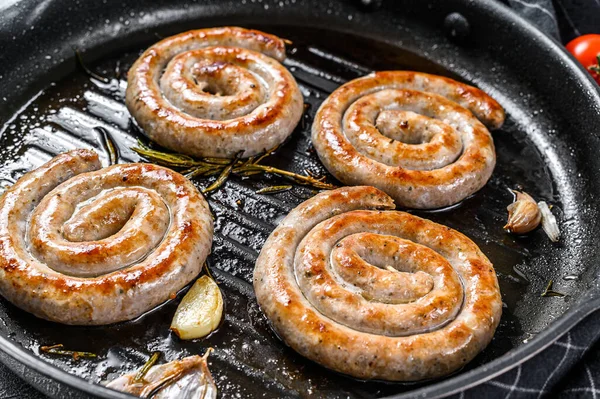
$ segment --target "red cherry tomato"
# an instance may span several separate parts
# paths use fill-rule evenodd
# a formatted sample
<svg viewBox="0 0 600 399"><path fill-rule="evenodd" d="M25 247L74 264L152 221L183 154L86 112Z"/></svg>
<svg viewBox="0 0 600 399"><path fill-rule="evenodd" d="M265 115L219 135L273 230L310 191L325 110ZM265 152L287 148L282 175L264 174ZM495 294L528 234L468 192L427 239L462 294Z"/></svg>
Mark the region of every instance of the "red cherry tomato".
<svg viewBox="0 0 600 399"><path fill-rule="evenodd" d="M600 34L588 34L579 37L573 40L566 45L566 49L587 69L599 85L600 83Z"/></svg>

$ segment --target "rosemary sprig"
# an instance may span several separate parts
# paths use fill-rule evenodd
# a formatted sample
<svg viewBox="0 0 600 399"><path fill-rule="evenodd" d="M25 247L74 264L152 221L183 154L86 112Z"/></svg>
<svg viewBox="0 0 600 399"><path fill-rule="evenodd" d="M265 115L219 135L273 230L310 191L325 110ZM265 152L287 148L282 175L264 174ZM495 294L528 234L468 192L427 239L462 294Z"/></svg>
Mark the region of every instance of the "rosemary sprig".
<svg viewBox="0 0 600 399"><path fill-rule="evenodd" d="M71 356L74 360L78 360L80 358L96 358L97 356L95 353L80 351L65 350L63 344L55 344L57 345L45 346L41 346L40 349L41 351L46 353L67 356Z"/></svg>
<svg viewBox="0 0 600 399"><path fill-rule="evenodd" d="M549 280L545 290L544 291L541 295L541 297L563 297L566 295L563 293L559 292L552 289L553 285L553 280Z"/></svg>
<svg viewBox="0 0 600 399"><path fill-rule="evenodd" d="M323 189L327 190L336 188L334 185L324 182L324 176L318 179L310 176L301 175L288 171L269 166L263 165L255 165L253 164L243 169L246 171L260 171L264 173L271 174L275 174L293 181L298 184L311 186L318 189ZM237 173L239 171L234 169L234 173Z"/></svg>
<svg viewBox="0 0 600 399"><path fill-rule="evenodd" d="M291 190L294 187L290 185L281 185L279 186L271 186L265 187L256 191L255 192L255 193L260 194L269 194L267 195L279 193Z"/></svg>
<svg viewBox="0 0 600 399"><path fill-rule="evenodd" d="M161 352L155 351L157 352L153 352L148 360L140 369L135 376L133 380L134 383L138 383L143 381L145 376L153 365L157 362L161 354Z"/></svg>
<svg viewBox="0 0 600 399"><path fill-rule="evenodd" d="M131 149L151 162L164 166L179 169L187 178L198 177L220 176L212 184L203 190L204 194L213 191L222 186L231 174L245 177L260 174L268 174L280 176L301 185L312 186L313 188L327 190L337 188L333 185L325 182L325 176L318 177L310 173L303 175L259 163L275 152L279 146L266 151L263 154L245 159L242 159L238 156L233 159L211 158L196 159L186 155L160 151L152 148L138 140L138 145Z"/></svg>
<svg viewBox="0 0 600 399"><path fill-rule="evenodd" d="M261 161L270 156L277 151L280 147L280 145L279 145L267 150L262 154L257 157L259 158L253 157L249 158L247 163L245 164L259 164Z"/></svg>

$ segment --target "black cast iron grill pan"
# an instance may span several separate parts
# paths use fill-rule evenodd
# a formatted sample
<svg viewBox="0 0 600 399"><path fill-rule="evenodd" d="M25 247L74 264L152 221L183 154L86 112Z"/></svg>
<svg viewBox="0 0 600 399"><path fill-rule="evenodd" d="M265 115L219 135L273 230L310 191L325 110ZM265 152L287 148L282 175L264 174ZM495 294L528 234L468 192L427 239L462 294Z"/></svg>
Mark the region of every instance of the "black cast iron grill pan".
<svg viewBox="0 0 600 399"><path fill-rule="evenodd" d="M498 100L508 112L507 123L494 136L499 161L492 178L481 191L452 209L415 213L455 228L475 240L497 268L505 306L501 324L490 346L463 370L442 380L408 384L358 381L329 371L288 349L272 332L258 308L252 292L251 277L255 258L268 234L287 212L314 192L304 187L269 197L254 193L259 188L285 182L278 178L240 180L235 177L209 199L216 218L216 234L210 266L226 298L225 320L216 333L198 342L181 342L167 331L178 300L168 302L138 320L105 327L68 327L40 320L1 300L0 305L0 360L43 392L58 398L92 397L121 398L129 397L95 384L140 366L151 351L160 350L167 361L215 347L210 366L223 397L345 397L360 398L445 395L485 381L536 354L600 305L597 198L600 193L600 142L600 95L592 82L556 44L497 3L462 1L385 1L367 6L355 1L138 1L134 3L22 0L0 6L0 138L1 184L9 186L22 174L63 151L77 147L95 148L106 158L93 127L105 127L118 143L121 163L140 159L129 149L140 134L131 123L123 103L126 70L143 49L160 38L194 28L235 24L260 29L292 40L286 64L302 88L308 108L291 140L268 162L298 172L326 173L309 142L311 120L323 99L343 82L376 70L407 69L442 74L477 85ZM520 187L535 197L554 205L563 236L559 244L551 244L541 230L521 239L502 232L511 196L507 189ZM56 344L100 354L100 360L74 360L39 353L40 345ZM73 48L81 49L87 66L111 80L105 84L76 69ZM458 11L468 22L470 31L443 28L447 16ZM539 296L550 278L567 297L543 298Z"/></svg>

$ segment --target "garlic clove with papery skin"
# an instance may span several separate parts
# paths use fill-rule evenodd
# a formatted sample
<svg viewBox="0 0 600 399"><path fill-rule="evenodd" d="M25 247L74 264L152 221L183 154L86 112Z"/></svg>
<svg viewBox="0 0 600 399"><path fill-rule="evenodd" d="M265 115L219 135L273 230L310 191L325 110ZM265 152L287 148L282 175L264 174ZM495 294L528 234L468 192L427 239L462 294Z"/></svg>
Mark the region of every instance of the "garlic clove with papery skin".
<svg viewBox="0 0 600 399"><path fill-rule="evenodd" d="M207 359L212 350L209 348L202 357L197 355L191 356L160 365L153 365L143 371L139 379L140 371L129 373L117 378L106 385L110 388L144 398L163 399L217 399L217 387L208 368Z"/></svg>
<svg viewBox="0 0 600 399"><path fill-rule="evenodd" d="M541 221L542 217L539 207L533 198L525 192L520 192L512 190L516 196L515 202L511 203L507 208L509 214L507 223L503 228L510 233L517 234L525 234L533 230L538 227Z"/></svg>

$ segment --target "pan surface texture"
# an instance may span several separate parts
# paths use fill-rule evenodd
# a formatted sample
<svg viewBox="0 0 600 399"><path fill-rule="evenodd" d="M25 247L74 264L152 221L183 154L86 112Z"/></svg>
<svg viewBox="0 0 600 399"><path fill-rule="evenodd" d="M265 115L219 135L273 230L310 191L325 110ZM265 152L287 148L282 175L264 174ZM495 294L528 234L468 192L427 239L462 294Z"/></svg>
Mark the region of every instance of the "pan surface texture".
<svg viewBox="0 0 600 399"><path fill-rule="evenodd" d="M559 46L496 2L459 0L431 1L410 0L361 3L357 1L243 0L235 1L141 0L136 2L43 0L11 0L0 5L0 184L7 188L23 174L58 153L73 148L96 148L105 162L108 157L93 127L105 127L119 146L120 163L140 160L130 148L140 136L124 106L125 72L143 49L163 37L194 28L229 25L257 28L291 40L285 64L297 79L309 107L291 138L267 163L299 173L327 174L309 141L311 120L324 98L342 83L376 70L407 69L446 75L478 86L500 102L507 112L505 127L493 133L498 159L491 181L479 192L450 209L413 213L452 227L472 238L496 266L504 303L502 321L491 344L463 370L445 379L409 384L358 381L332 372L299 356L275 336L257 305L251 286L254 261L269 233L292 208L315 193L304 186L270 196L255 193L260 188L287 182L277 177L242 179L234 177L208 198L215 215L215 238L209 265L225 297L225 318L219 329L203 341L181 341L168 331L170 321L184 290L176 298L134 321L103 327L69 327L38 319L0 299L0 359L43 392L58 398L131 398L99 384L140 366L152 351L162 351L166 361L216 348L209 363L222 397L293 397L362 398L446 395L482 382L533 356L600 305L598 201L600 197L600 94L591 80ZM502 230L512 196L508 189L520 187L537 199L548 201L559 221L562 238L554 245L540 229L525 237L510 236ZM68 349L96 352L99 359L77 360L40 353L40 346L61 343ZM110 81L104 82L88 76L76 63L73 48L80 49L87 66ZM549 279L566 297L540 297ZM194 180L200 188L211 181Z"/></svg>

